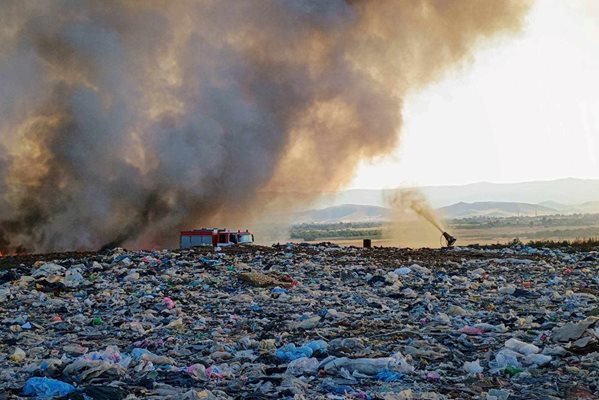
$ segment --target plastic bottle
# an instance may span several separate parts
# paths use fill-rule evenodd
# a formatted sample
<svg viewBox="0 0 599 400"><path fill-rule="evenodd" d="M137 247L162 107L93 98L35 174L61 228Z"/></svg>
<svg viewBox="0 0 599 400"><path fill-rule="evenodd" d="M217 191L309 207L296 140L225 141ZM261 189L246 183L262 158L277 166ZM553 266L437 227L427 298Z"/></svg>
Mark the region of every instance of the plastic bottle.
<svg viewBox="0 0 599 400"><path fill-rule="evenodd" d="M465 362L463 366L463 370L468 373L471 374L476 374L481 373L483 372L483 368L480 364L480 360L476 359L475 361L469 362Z"/></svg>
<svg viewBox="0 0 599 400"><path fill-rule="evenodd" d="M527 355L539 353L540 349L536 346L532 344L526 343L514 338L511 338L505 342L505 347L509 349L525 355Z"/></svg>
<svg viewBox="0 0 599 400"><path fill-rule="evenodd" d="M130 353L133 360L138 361L140 360L152 362L153 364L160 365L169 365L174 364L174 360L169 357L161 356L157 355L146 349L138 348L134 348Z"/></svg>
<svg viewBox="0 0 599 400"><path fill-rule="evenodd" d="M65 286L70 287L76 287L80 285L83 281L84 280L80 270L81 269L72 267L67 270L65 274L64 281Z"/></svg>
<svg viewBox="0 0 599 400"><path fill-rule="evenodd" d="M351 373L355 371L366 375L373 376L384 370L389 370L408 373L413 371L413 366L409 365L405 359L398 353L390 357L374 358L364 358L352 359L344 357L334 359L324 365L324 369L327 371L338 371L343 368L347 370Z"/></svg>
<svg viewBox="0 0 599 400"><path fill-rule="evenodd" d="M412 272L411 268L407 267L403 266L405 267L401 267L395 270L394 273L398 275L407 275L411 273Z"/></svg>
<svg viewBox="0 0 599 400"><path fill-rule="evenodd" d="M488 393L487 394L487 400L495 399L496 400L506 400L509 398L510 394L508 391L504 390L494 389L490 389Z"/></svg>
<svg viewBox="0 0 599 400"><path fill-rule="evenodd" d="M507 285L499 288L498 291L499 294L506 294L510 295L514 293L516 289L515 285L509 284Z"/></svg>
<svg viewBox="0 0 599 400"><path fill-rule="evenodd" d="M521 364L518 358L519 354L509 349L502 349L495 355L495 360L490 363L492 370L497 371L505 369L507 367L513 367L520 368Z"/></svg>
<svg viewBox="0 0 599 400"><path fill-rule="evenodd" d="M504 371L505 373L510 376L513 376L524 371L522 368L515 367L511 366L509 366L504 369Z"/></svg>
<svg viewBox="0 0 599 400"><path fill-rule="evenodd" d="M189 366L185 369L188 374L193 378L197 380L203 380L207 379L206 374L206 369L204 365L200 364L194 364L190 366Z"/></svg>
<svg viewBox="0 0 599 400"><path fill-rule="evenodd" d="M287 369L287 373L295 376L299 376L303 375L316 373L319 365L319 361L315 358L302 357L289 362Z"/></svg>
<svg viewBox="0 0 599 400"><path fill-rule="evenodd" d="M539 366L545 365L545 364L549 363L552 359L552 357L548 355L540 354L530 354L525 357L524 362L527 364L533 364Z"/></svg>
<svg viewBox="0 0 599 400"><path fill-rule="evenodd" d="M16 347L13 352L14 353L10 356L10 360L15 362L19 362L23 361L26 357L26 353L21 349L22 348Z"/></svg>

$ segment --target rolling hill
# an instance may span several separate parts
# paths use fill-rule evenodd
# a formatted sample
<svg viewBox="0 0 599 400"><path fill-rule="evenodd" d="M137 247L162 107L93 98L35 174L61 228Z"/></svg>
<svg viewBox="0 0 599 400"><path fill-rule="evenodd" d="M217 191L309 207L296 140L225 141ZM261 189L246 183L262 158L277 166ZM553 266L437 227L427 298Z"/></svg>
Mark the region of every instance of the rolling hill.
<svg viewBox="0 0 599 400"><path fill-rule="evenodd" d="M561 214L571 214L575 213L586 214L599 213L599 202L588 202L576 205L568 205L555 202L545 202L538 204L515 202L486 202L460 202L436 209L437 213L443 218L447 219L477 217L488 217L539 216ZM294 224L310 223L325 224L344 222L369 222L388 221L392 219L392 210L384 207L368 205L346 204L337 206L313 209L295 213L292 219Z"/></svg>
<svg viewBox="0 0 599 400"><path fill-rule="evenodd" d="M295 214L293 220L295 224L308 223L319 223L323 224L327 223L350 222L364 222L387 221L391 219L391 210L387 208L375 206L348 204L343 205L304 211Z"/></svg>
<svg viewBox="0 0 599 400"><path fill-rule="evenodd" d="M560 213L556 209L536 204L513 202L476 202L472 203L460 202L449 206L440 208L436 210L443 218L460 218L481 216L494 217L529 216L550 215Z"/></svg>
<svg viewBox="0 0 599 400"><path fill-rule="evenodd" d="M583 179L567 178L558 180L525 182L519 183L491 183L483 182L464 185L438 186L426 186L418 188L425 196L433 207L444 207L460 202L514 202L536 204L553 208L551 204L542 204L542 202L550 201L559 205L580 205L584 203L590 203L586 208L599 212L599 204L591 205L591 203L599 203L599 179ZM373 190L353 189L339 192L322 193L319 197L318 208L328 207L346 204L360 204L386 207L385 200L399 189L385 189Z"/></svg>
<svg viewBox="0 0 599 400"><path fill-rule="evenodd" d="M568 214L578 213L582 214L599 213L599 201L592 201L586 202L579 204L574 205L566 204L559 203L551 201L547 201L538 204L540 205L556 209L561 213Z"/></svg>

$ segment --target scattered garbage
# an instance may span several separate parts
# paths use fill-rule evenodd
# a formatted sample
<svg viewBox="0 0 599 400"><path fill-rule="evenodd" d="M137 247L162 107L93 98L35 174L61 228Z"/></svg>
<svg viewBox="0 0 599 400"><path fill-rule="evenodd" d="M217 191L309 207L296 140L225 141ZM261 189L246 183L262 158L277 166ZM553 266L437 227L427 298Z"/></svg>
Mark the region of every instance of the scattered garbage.
<svg viewBox="0 0 599 400"><path fill-rule="evenodd" d="M193 399L472 399L503 400L523 398L590 398L599 391L599 268L595 254L523 247L457 247L442 249L355 248L324 244L289 244L264 247L197 248L173 251L127 251L123 249L35 260L35 256L15 259L15 265L0 274L0 392L14 397L116 399L152 398Z"/></svg>
<svg viewBox="0 0 599 400"><path fill-rule="evenodd" d="M11 361L16 362L16 363L21 362L26 358L26 354L21 348L17 347L13 350L13 352L9 357Z"/></svg>
<svg viewBox="0 0 599 400"><path fill-rule="evenodd" d="M482 373L484 369L483 368L480 364L480 360L476 360L471 362L465 362L463 366L463 370L469 374L477 374Z"/></svg>

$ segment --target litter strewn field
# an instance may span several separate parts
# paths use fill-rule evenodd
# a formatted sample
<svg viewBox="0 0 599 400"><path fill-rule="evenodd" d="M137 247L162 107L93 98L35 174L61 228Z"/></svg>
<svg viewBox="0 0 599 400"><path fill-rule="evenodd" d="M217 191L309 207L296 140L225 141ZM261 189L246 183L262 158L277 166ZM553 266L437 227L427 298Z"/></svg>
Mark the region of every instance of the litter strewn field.
<svg viewBox="0 0 599 400"><path fill-rule="evenodd" d="M142 398L202 399L518 399L594 399L599 389L599 253L525 247L430 249L362 248L298 244L267 247L237 247L215 252L211 249L148 252L117 249L110 252L0 258L0 331L0 390L8 398L25 396L105 399Z"/></svg>

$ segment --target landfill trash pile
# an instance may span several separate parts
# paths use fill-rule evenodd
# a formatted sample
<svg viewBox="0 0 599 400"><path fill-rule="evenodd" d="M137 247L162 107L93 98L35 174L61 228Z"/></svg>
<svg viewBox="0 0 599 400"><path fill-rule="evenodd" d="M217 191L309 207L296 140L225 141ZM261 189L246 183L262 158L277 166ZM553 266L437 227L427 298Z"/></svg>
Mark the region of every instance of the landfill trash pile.
<svg viewBox="0 0 599 400"><path fill-rule="evenodd" d="M524 246L500 248L408 249L339 247L331 244L309 245L292 244L272 247L237 247L216 251L204 248L176 251L126 251L120 248L104 253L68 254L65 258L3 257L0 274L0 398L34 397L41 398L135 399L431 399L593 399L599 391L599 254L532 248Z"/></svg>

